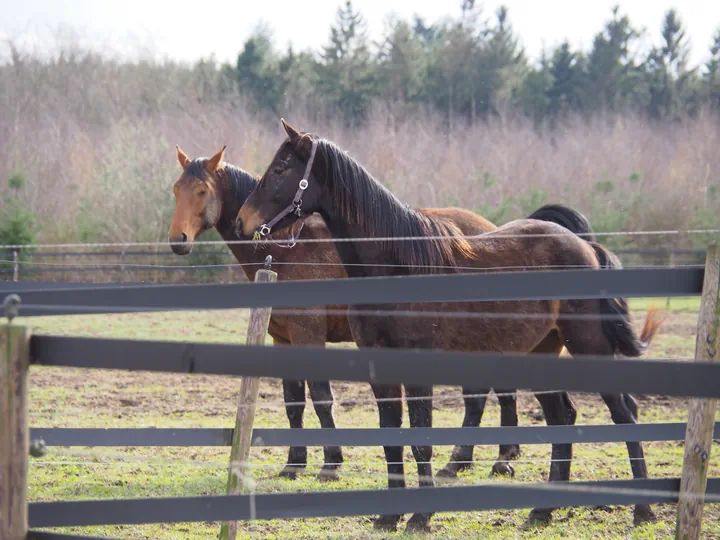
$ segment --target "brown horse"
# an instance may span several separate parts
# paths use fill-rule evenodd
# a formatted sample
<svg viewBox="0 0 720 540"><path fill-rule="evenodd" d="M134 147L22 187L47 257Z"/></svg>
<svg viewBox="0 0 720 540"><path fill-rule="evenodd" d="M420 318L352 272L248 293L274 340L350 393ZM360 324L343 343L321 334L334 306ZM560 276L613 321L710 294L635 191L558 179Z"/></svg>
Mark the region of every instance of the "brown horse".
<svg viewBox="0 0 720 540"><path fill-rule="evenodd" d="M224 148L210 158L190 159L179 147L176 152L183 171L174 186L176 205L169 233L172 251L181 256L190 253L194 240L207 230L215 228L226 242L237 239L232 224L240 208L257 183L257 178L241 169L223 161ZM279 280L318 279L338 279L348 277L332 243L299 243L291 250L272 244L264 252L251 245L230 243L229 247L250 281L254 280L255 273L262 265L267 254L272 254ZM315 309L299 309L302 316L274 313L270 320L269 332L276 344L313 345L353 341L346 315L339 315L335 309L325 314ZM589 224L581 214L560 205L545 205L530 217L556 222L579 234L593 234ZM305 381L283 380L283 391L290 428L302 428L305 405ZM335 428L332 410L333 395L328 381L307 381L316 413L323 428ZM462 209L433 210L438 215L451 217L466 234L476 234L496 229L494 225L477 215ZM463 427L477 427L480 423L489 389L463 388L465 411ZM305 447L290 447L286 464L279 476L294 479L307 465L307 451ZM343 460L341 447L325 447L324 464L318 477L323 480L338 479L338 468ZM474 446L459 446L454 449L451 461L444 470L445 476L456 476L457 472L471 466ZM501 411L501 426L514 426L518 424L516 399L513 392L498 392ZM500 445L498 459L491 470L496 474L514 474L509 460L519 457L520 446ZM313 216L306 221L301 233L302 239L329 239L329 233L320 216ZM562 346L555 333L537 348L537 352L560 353ZM330 306L344 311L347 306ZM296 234L289 229L286 234Z"/></svg>
<svg viewBox="0 0 720 540"><path fill-rule="evenodd" d="M328 140L295 130L283 121L289 139L281 145L268 169L239 212L236 227L244 238L266 233L272 224L288 226L315 212L320 213L336 243L336 248L350 277L457 273L468 267L479 271L497 271L508 267L527 270L554 268L613 268L619 265L616 257L600 244L587 242L557 224L535 220L517 220L470 241L462 237L463 231L451 220L432 212L409 208L370 175L358 162ZM639 337L633 327L625 300L620 299L595 300L483 302L351 306L348 318L355 341L361 347L385 347L530 353L554 331L571 355L639 356L646 351L659 324L651 311ZM549 425L570 425L576 421L576 409L566 392L536 394ZM429 428L432 424L432 387L405 387L411 426ZM637 423L637 404L629 395L602 395L615 423ZM569 481L572 444L553 444L549 481ZM402 447L384 447L391 487L405 487ZM432 486L432 446L413 447L421 486ZM641 442L626 443L634 478L648 477ZM381 427L396 427L401 425L401 410L385 402L378 402ZM377 398L400 397L401 385L372 385ZM411 530L428 530L431 514L413 514L406 527ZM385 515L375 520L376 529L395 529L401 515ZM537 508L530 513L529 522L549 522L553 509ZM635 505L635 523L654 518L649 505ZM414 311L423 316L382 316L368 312L376 310ZM456 318L441 317L442 312L470 312L500 316ZM353 238L381 238L376 241L346 241Z"/></svg>

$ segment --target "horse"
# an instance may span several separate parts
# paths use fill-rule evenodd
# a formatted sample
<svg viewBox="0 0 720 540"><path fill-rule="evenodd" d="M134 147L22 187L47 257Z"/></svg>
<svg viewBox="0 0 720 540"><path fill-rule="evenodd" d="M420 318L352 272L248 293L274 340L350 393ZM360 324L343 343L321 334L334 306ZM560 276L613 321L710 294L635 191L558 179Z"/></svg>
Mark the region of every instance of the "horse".
<svg viewBox="0 0 720 540"><path fill-rule="evenodd" d="M278 264L276 268L279 280L316 279L339 279L347 277L336 250L331 243L299 243L291 250L275 243L262 252L251 245L232 243L236 239L233 223L240 208L257 183L258 178L244 170L224 161L224 147L210 158L191 159L177 146L177 158L182 169L180 176L174 184L175 209L168 236L173 252L179 255L190 254L195 239L214 227L228 245L238 263L242 264L248 280L253 281L257 269L261 268L268 252ZM299 307L295 316L273 312L268 330L275 344L318 345L353 341L344 306L333 306L327 311ZM579 234L593 235L591 225L582 214L561 205L546 205L533 212L532 218L556 222ZM287 417L291 428L302 429L305 406L305 381L283 380L283 392ZM332 390L328 381L308 381L309 392L321 426L330 429L335 427ZM489 389L464 389L464 427L477 427L480 423ZM434 211L445 216L454 216L462 229L470 234L496 229L490 222L466 210L447 209ZM320 216L310 216L301 231L292 227L280 233L292 237L299 235L304 239L329 239L329 233ZM341 447L324 447L324 464L318 474L321 481L337 480L343 459ZM307 449L303 447L290 447L287 461L279 476L294 480L307 467ZM490 474L513 475L514 469L510 462L520 456L520 446L516 444L500 445L498 458ZM474 446L456 446L443 475L453 477L472 463ZM502 426L517 426L518 421L515 392L498 392ZM554 335L538 348L538 352L560 353L562 346Z"/></svg>
<svg viewBox="0 0 720 540"><path fill-rule="evenodd" d="M495 272L510 268L527 271L551 268L586 268L590 271L620 267L618 258L600 243L588 242L556 223L529 219L517 220L469 239L452 220L432 212L408 207L378 181L357 161L331 141L310 133L303 133L281 120L288 137L281 145L262 177L237 214L236 229L239 237L260 239L277 227L291 226L318 212L326 223L349 277L404 276L420 274L451 274L467 271ZM348 318L353 336L359 347L376 347L529 353L554 332L571 355L639 356L647 351L661 322L651 310L639 335L634 327L625 299L493 302L419 303L350 306ZM578 411L566 391L536 394L548 425L573 425ZM432 427L432 386L405 386L411 427ZM402 385L371 385L378 402L381 427L400 427L402 419L400 406L381 399L400 397ZM628 394L601 394L615 424L637 423L638 403ZM549 481L569 481L572 444L553 444ZM405 488L402 447L384 447L390 488ZM421 487L433 487L431 445L412 447ZM642 442L627 442L633 478L648 477ZM407 521L407 531L428 531L432 513L416 513ZM550 523L554 508L532 508L526 524ZM373 525L379 530L396 530L401 514L379 516ZM635 525L655 518L650 506L643 504L634 507ZM382 316L372 312L377 310L415 312L417 316ZM497 315L485 317L443 317L443 312Z"/></svg>

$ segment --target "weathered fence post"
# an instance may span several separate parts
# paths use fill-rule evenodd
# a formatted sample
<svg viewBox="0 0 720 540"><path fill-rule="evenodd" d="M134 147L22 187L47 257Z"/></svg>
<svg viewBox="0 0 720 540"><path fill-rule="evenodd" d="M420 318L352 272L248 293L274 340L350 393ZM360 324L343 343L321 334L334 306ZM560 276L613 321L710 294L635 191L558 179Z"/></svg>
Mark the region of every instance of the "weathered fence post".
<svg viewBox="0 0 720 540"><path fill-rule="evenodd" d="M243 377L241 385L236 420L233 436L228 475L228 495L240 494L246 485L247 463L251 445L252 432L260 379L256 377ZM251 312L246 341L247 345L264 345L271 314L271 308L254 308ZM272 258L268 256L265 262L265 269L258 270L255 276L255 282L276 282L277 274L269 269ZM237 532L237 521L222 523L220 535L220 540L232 540L236 538Z"/></svg>
<svg viewBox="0 0 720 540"><path fill-rule="evenodd" d="M686 540L698 539L700 534L705 493L717 400L713 399L693 399L690 404L686 435L683 467L680 487L676 528L676 538ZM707 250L703 287L697 332L695 362L720 362L718 348L720 317L720 246L714 245Z"/></svg>
<svg viewBox="0 0 720 540"><path fill-rule="evenodd" d="M18 250L14 249L12 253L13 253L13 282L18 282L19 280L19 257Z"/></svg>
<svg viewBox="0 0 720 540"><path fill-rule="evenodd" d="M8 322L0 324L0 538L4 540L25 540L28 531L27 508L29 433L27 422L27 374L29 363L29 330L23 327L11 325L12 318L17 314L18 296L12 295L4 301L4 316L8 317Z"/></svg>

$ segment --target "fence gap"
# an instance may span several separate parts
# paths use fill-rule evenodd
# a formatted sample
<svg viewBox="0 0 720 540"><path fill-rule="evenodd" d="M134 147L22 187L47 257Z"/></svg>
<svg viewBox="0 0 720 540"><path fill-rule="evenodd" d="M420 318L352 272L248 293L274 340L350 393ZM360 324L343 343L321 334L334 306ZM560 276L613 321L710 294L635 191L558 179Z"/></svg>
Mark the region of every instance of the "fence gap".
<svg viewBox="0 0 720 540"><path fill-rule="evenodd" d="M29 362L29 342L30 332L26 327L11 325L11 316L6 323L0 321L0 539L17 540L25 539L28 531L28 505L27 500L28 482L29 431L27 421L27 377ZM6 315L16 307L8 303L9 297L4 304Z"/></svg>
<svg viewBox="0 0 720 540"><path fill-rule="evenodd" d="M227 491L227 495L238 495L248 486L247 477L249 470L247 466L251 444L252 432L260 381L260 377L243 377L241 384L235 425L231 449ZM252 308L249 322L246 341L247 345L264 345L269 324L272 308L268 307ZM277 281L277 273L269 269L271 257L267 256L265 269L258 270L255 276L255 283L268 283ZM224 522L221 527L220 540L234 540L237 535L237 521Z"/></svg>
<svg viewBox="0 0 720 540"><path fill-rule="evenodd" d="M676 529L676 538L684 540L694 540L699 538L701 529L704 500L712 441L714 420L717 403L717 399L693 399L690 403L686 434L683 466L679 496ZM718 347L720 316L720 245L713 245L707 249L704 280L696 341L695 362L720 362Z"/></svg>

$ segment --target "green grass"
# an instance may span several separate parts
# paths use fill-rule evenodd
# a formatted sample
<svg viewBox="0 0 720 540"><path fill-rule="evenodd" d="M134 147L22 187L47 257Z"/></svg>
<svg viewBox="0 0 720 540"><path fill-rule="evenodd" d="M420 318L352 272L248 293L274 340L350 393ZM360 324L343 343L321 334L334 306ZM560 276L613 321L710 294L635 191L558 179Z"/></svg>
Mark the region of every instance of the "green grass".
<svg viewBox="0 0 720 540"><path fill-rule="evenodd" d="M673 313L698 313L700 305L700 296L694 297L675 297L666 299L664 298L636 298L630 299L629 303L632 310L646 310L652 307L661 308Z"/></svg>
<svg viewBox="0 0 720 540"><path fill-rule="evenodd" d="M30 425L41 427L232 427L239 380L234 377L71 369L32 366L30 380ZM48 455L30 462L30 500L35 501L211 495L225 493L228 448L51 448ZM557 510L554 522L545 528L527 531L520 530L528 510L439 514L434 517L432 538L645 538L670 537L674 532L675 507L666 505L655 507L659 522L633 529L631 507ZM170 340L244 342L248 311L233 311L32 318L18 321L32 327L35 333ZM259 493L386 488L383 453L381 448L344 448L346 462L339 483L321 484L315 477L323 458L321 448L309 449L309 470L295 482L276 478L285 461L286 448L256 448L251 451L255 491ZM403 534L376 534L369 517L281 520L241 523L241 538L367 538L408 537ZM631 478L624 444L584 444L574 446L573 480ZM665 322L653 346L651 356L692 357L696 318L691 301L673 299ZM203 522L144 526L68 528L58 532L129 538L205 539L218 537L219 524ZM334 407L338 427L377 427L377 413L367 384L333 383L336 398L352 402ZM262 379L256 422L257 427L288 427L278 380ZM648 466L651 477L672 477L680 475L683 447L680 442L646 444ZM550 448L546 445L526 445L514 479L495 479L491 482L542 482L546 478ZM640 396L641 418L644 422L686 421L687 400ZM434 419L435 426L459 426L463 417L458 388L438 388ZM475 469L462 474L456 484L465 485L489 482L487 476L498 449L484 446L475 448ZM578 424L610 423L609 415L598 396L573 394L579 410ZM535 415L541 410L532 395L519 395L520 425L542 425ZM706 506L704 532L707 537L720 537L719 505ZM482 425L499 426L499 410L494 396L489 401ZM417 477L409 447L404 449L409 486L417 485ZM435 471L449 458L450 447L434 448ZM309 403L304 417L306 427L320 427ZM647 308L650 302L664 307L664 299L632 301L635 310ZM710 476L720 476L720 466L711 462Z"/></svg>

